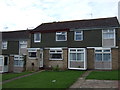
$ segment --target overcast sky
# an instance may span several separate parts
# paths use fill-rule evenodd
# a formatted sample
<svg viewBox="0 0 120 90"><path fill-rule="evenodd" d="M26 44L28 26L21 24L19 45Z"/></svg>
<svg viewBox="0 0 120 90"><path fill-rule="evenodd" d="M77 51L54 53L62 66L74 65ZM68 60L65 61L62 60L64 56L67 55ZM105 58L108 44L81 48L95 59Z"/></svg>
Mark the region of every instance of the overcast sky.
<svg viewBox="0 0 120 90"><path fill-rule="evenodd" d="M0 0L0 31L7 31L20 30L24 30L28 28L34 28L42 23L48 22L59 21L77 20L84 19L98 18L107 17L111 17L118 16L118 1L120 0Z"/></svg>

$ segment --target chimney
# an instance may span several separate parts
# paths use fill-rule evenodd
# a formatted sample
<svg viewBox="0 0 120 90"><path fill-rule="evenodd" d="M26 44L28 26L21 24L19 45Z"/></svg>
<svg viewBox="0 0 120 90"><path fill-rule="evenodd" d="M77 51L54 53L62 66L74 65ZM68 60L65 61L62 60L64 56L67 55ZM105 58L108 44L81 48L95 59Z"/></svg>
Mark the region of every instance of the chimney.
<svg viewBox="0 0 120 90"><path fill-rule="evenodd" d="M120 24L120 0L118 3L118 18Z"/></svg>

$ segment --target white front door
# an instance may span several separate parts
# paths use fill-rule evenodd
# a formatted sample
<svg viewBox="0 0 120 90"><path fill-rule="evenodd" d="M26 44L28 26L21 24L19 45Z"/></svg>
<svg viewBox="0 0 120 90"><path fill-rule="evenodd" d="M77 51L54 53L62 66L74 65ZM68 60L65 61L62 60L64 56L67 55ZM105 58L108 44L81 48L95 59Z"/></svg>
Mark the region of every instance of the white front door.
<svg viewBox="0 0 120 90"><path fill-rule="evenodd" d="M86 70L87 68L86 55L86 49L84 48L69 48L68 57L68 67L69 69L73 69Z"/></svg>
<svg viewBox="0 0 120 90"><path fill-rule="evenodd" d="M40 67L43 67L43 52L40 52Z"/></svg>

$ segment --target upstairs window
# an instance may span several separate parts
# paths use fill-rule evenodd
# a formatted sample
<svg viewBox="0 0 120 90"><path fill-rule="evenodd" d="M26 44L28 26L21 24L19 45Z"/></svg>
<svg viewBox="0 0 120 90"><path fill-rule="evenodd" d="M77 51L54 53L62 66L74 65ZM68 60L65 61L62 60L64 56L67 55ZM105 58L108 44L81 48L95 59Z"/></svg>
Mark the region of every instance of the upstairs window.
<svg viewBox="0 0 120 90"><path fill-rule="evenodd" d="M103 47L111 47L115 46L116 41L115 40L115 29L106 29L108 30L103 30L102 33L102 43Z"/></svg>
<svg viewBox="0 0 120 90"><path fill-rule="evenodd" d="M74 40L77 41L82 41L83 39L83 31L75 31L74 34Z"/></svg>
<svg viewBox="0 0 120 90"><path fill-rule="evenodd" d="M67 39L67 32L56 32L56 41L66 41Z"/></svg>
<svg viewBox="0 0 120 90"><path fill-rule="evenodd" d="M3 41L2 44L2 49L7 49L7 41Z"/></svg>
<svg viewBox="0 0 120 90"><path fill-rule="evenodd" d="M110 30L103 30L103 39L114 39L114 30L112 29Z"/></svg>
<svg viewBox="0 0 120 90"><path fill-rule="evenodd" d="M63 53L62 49L50 49L49 54L50 55L49 58L51 60L62 60L63 58Z"/></svg>
<svg viewBox="0 0 120 90"><path fill-rule="evenodd" d="M34 36L34 42L41 42L41 33L35 33Z"/></svg>
<svg viewBox="0 0 120 90"><path fill-rule="evenodd" d="M20 41L19 44L20 48L27 48L27 41Z"/></svg>

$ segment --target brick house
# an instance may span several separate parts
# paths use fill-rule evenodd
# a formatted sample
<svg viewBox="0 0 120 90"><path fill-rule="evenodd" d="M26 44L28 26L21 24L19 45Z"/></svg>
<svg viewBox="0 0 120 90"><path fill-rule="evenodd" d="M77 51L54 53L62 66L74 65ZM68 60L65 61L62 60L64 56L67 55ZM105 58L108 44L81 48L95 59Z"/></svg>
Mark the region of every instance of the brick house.
<svg viewBox="0 0 120 90"><path fill-rule="evenodd" d="M6 53L8 55L12 57L12 55L14 59L11 59L11 63L13 61L14 65L9 63L9 71L14 71L19 72L24 70L23 66L24 66L26 70L38 70L41 68L49 68L58 66L61 69L70 69L85 70L89 69L112 70L116 70L120 68L118 64L120 64L120 48L119 50L120 44L120 26L118 21L116 17L111 17L107 18L90 19L82 20L68 21L58 22L44 23L40 25L34 29L30 31L23 32L26 34L19 34L20 38L15 37L11 40L17 39L17 42L21 40L27 40L27 49L26 47L20 51L20 47L16 47L15 49L19 51L19 53L15 53L13 54L10 49L14 51L13 46L9 49L6 50L10 53ZM24 65L22 65L22 69L18 68L15 67L15 55L21 56L25 57L23 61ZM7 55L4 50L1 56L1 57ZM8 36L6 35L3 39L3 42L6 41L4 38ZM0 63L2 60L0 57ZM8 48L9 46L11 44L8 44ZM16 33L20 33L18 32L16 31ZM21 62L17 62L18 64ZM19 45L16 46L20 46L20 43ZM9 39L9 38L10 37L6 38ZM4 37L4 32L3 35ZM25 52L24 54L22 53ZM20 59L19 57L18 60Z"/></svg>

